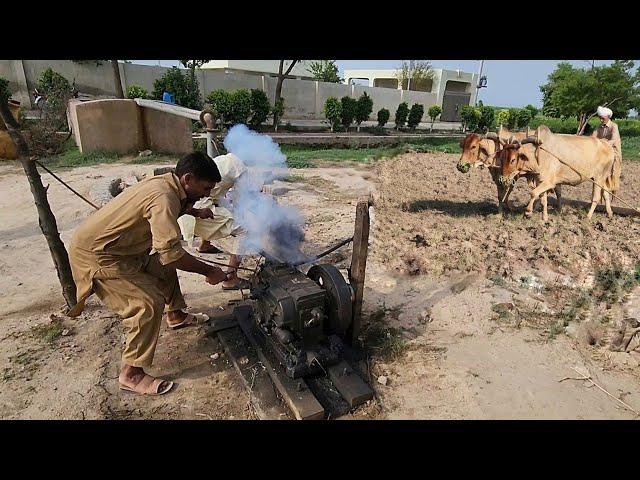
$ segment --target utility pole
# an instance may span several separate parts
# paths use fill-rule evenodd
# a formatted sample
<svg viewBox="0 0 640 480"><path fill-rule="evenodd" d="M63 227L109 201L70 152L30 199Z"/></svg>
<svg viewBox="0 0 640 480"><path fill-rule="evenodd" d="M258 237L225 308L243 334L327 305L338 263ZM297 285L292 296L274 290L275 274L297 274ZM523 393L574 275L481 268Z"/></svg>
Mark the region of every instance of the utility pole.
<svg viewBox="0 0 640 480"><path fill-rule="evenodd" d="M475 106L477 105L479 93L480 88L486 87L486 77L483 77L482 75L484 63L484 60L480 60L480 64L476 89L477 90L474 105Z"/></svg>

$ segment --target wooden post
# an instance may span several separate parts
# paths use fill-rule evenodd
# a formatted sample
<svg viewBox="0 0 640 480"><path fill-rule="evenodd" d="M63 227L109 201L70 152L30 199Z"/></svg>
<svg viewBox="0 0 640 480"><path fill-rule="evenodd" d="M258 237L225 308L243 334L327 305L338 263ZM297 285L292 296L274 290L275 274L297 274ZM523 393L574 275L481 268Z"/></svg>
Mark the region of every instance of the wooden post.
<svg viewBox="0 0 640 480"><path fill-rule="evenodd" d="M356 214L351 267L349 271L349 280L354 292L353 314L352 323L350 330L347 334L347 338L350 342L352 346L355 346L360 332L361 314L364 289L366 264L368 251L368 243L370 223L369 212L370 198L364 198L359 200L356 208Z"/></svg>

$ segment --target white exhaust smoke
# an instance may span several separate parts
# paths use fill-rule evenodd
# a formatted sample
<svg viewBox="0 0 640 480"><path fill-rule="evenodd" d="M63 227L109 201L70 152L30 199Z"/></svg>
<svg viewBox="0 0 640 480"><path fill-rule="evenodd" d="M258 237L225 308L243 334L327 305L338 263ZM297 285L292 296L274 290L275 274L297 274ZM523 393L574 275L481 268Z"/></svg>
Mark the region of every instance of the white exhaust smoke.
<svg viewBox="0 0 640 480"><path fill-rule="evenodd" d="M279 205L274 198L261 192L262 185L269 182L278 175L278 170L286 169L286 157L271 137L251 131L244 124L238 124L230 129L224 140L224 145L227 151L234 154L244 162L250 171L240 177L234 186L233 213L235 221L247 231L240 243L241 254L260 253L273 260L290 263L308 260L310 257L302 253L300 248L305 236L302 227L304 220L297 208Z"/></svg>

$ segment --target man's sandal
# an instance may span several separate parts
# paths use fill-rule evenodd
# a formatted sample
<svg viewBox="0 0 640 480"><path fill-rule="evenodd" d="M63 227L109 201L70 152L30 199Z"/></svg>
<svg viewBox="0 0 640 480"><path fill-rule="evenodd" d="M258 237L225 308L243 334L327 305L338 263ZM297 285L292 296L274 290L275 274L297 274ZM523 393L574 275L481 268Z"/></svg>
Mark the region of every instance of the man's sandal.
<svg viewBox="0 0 640 480"><path fill-rule="evenodd" d="M203 323L209 320L209 316L205 314L201 313L195 314L188 313L184 320L177 324L170 324L167 318L166 322L169 329L174 330L201 323Z"/></svg>
<svg viewBox="0 0 640 480"><path fill-rule="evenodd" d="M119 388L124 391L136 393L142 395L153 396L157 396L165 394L171 390L175 382L152 377L146 373L144 378L134 386L130 387L119 383ZM164 384L163 388L160 387Z"/></svg>

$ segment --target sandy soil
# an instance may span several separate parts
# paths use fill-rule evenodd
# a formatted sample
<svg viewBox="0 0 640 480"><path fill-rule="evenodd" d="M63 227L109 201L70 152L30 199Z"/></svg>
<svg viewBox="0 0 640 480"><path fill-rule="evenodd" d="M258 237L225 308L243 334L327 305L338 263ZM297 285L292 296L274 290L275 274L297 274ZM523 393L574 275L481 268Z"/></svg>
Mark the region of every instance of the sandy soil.
<svg viewBox="0 0 640 480"><path fill-rule="evenodd" d="M473 171L465 176L455 170L456 155L408 154L373 166L327 167L294 171L293 182L275 182L274 191L280 202L300 206L306 219L307 252L313 253L352 234L356 199L373 191L375 199L364 306L365 320L363 339L370 350L370 376L377 393L375 400L355 411L351 418L633 418L634 414L587 381L562 378L581 376L571 368L588 372L596 383L634 408L640 410L636 356L631 353L608 351L611 330L635 301L635 291L627 295L629 306L617 301L607 309L598 304L558 332L553 326L563 307L580 290L590 287L595 269L611 259L630 266L638 256L637 220L620 217L609 220L599 214L589 223L579 211L569 208L560 216L552 215L552 224L544 227L538 218L523 221L518 214L502 219L495 217L495 189L487 172ZM0 311L0 418L96 418L254 419L246 392L216 338L204 337L200 326L173 332L163 326L152 372L175 380L179 387L167 397L144 398L118 392L117 377L123 337L120 320L94 299L79 319L66 319L59 313L63 303L57 280L26 181L18 166L9 162L0 166L0 285L4 293ZM44 179L64 243L92 209L45 174ZM181 284L191 311L229 311L228 301L240 295L207 285L199 276L180 272ZM151 172L154 166L111 164L63 171L60 175L83 194L104 178ZM625 165L622 191L634 198L640 185L635 165ZM341 268L348 266L350 250L347 246L326 258ZM566 189L566 196L588 200L588 188ZM598 331L596 343L584 341L586 324ZM518 205L527 197L523 181L512 197ZM64 333L49 343L45 334L57 328ZM387 385L378 384L379 376L387 377ZM209 357L220 352L218 361Z"/></svg>

